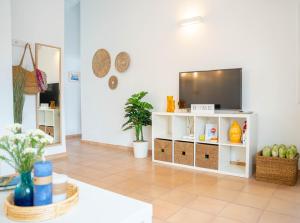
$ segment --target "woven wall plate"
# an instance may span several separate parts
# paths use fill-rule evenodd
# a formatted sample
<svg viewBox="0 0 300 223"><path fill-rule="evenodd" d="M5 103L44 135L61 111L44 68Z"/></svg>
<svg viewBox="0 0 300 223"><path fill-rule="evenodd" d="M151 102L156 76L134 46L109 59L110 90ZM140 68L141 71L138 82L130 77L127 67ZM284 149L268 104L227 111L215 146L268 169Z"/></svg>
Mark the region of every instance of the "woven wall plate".
<svg viewBox="0 0 300 223"><path fill-rule="evenodd" d="M118 78L115 76L111 76L109 79L109 85L110 89L114 90L115 89L117 88L118 84Z"/></svg>
<svg viewBox="0 0 300 223"><path fill-rule="evenodd" d="M107 75L110 69L111 65L111 59L110 55L108 51L104 49L101 49L97 50L93 57L92 66L94 74L98 77L103 77Z"/></svg>
<svg viewBox="0 0 300 223"><path fill-rule="evenodd" d="M130 64L130 57L128 53L126 52L120 52L117 56L115 62L115 66L117 70L121 73L125 72L128 68Z"/></svg>

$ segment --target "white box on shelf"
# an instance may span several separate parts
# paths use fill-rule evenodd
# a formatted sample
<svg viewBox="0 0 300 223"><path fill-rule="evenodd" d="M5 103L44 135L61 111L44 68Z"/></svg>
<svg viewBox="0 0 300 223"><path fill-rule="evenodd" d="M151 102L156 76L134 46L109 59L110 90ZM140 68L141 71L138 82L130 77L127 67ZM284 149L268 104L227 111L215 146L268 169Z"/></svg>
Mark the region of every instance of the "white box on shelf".
<svg viewBox="0 0 300 223"><path fill-rule="evenodd" d="M192 104L191 107L191 112L195 114L214 114L215 112L215 105L213 104Z"/></svg>

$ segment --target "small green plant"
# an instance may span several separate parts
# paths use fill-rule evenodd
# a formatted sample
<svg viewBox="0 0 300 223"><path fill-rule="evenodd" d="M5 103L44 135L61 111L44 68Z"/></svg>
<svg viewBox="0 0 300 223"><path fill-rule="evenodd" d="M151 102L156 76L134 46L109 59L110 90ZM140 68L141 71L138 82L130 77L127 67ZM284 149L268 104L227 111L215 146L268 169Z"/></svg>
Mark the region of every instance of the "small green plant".
<svg viewBox="0 0 300 223"><path fill-rule="evenodd" d="M125 115L124 117L128 120L122 125L123 131L125 131L131 129L135 129L136 142L140 142L144 141L143 130L143 126L148 126L152 124L151 115L151 111L154 107L149 103L141 100L149 93L143 91L138 93L134 94L128 99L126 104L125 105Z"/></svg>

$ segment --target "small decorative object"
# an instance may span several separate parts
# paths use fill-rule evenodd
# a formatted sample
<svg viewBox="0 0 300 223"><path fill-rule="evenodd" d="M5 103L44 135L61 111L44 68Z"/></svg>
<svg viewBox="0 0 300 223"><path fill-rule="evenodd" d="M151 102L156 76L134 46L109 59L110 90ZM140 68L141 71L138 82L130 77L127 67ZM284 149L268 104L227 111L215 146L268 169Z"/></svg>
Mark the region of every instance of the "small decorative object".
<svg viewBox="0 0 300 223"><path fill-rule="evenodd" d="M56 203L67 199L67 186L68 178L66 175L58 174L54 174L53 177L53 203Z"/></svg>
<svg viewBox="0 0 300 223"><path fill-rule="evenodd" d="M29 131L25 133L22 130L22 126L19 124L13 124L9 129L9 134L6 135L0 138L0 148L7 156L0 155L0 160L4 161L9 165L13 167L20 175L21 180L14 192L14 204L18 206L33 206L33 186L31 173L35 162L42 159L44 152L45 146L53 142L53 138L48 136L42 131L38 129Z"/></svg>
<svg viewBox="0 0 300 223"><path fill-rule="evenodd" d="M50 101L50 107L51 109L55 109L56 107L55 101Z"/></svg>
<svg viewBox="0 0 300 223"><path fill-rule="evenodd" d="M109 85L110 89L114 90L115 89L117 88L118 84L118 78L115 76L111 76L109 79Z"/></svg>
<svg viewBox="0 0 300 223"><path fill-rule="evenodd" d="M63 201L53 204L43 206L23 207L19 207L14 205L13 198L13 193L10 194L5 201L4 206L4 213L9 219L14 221L29 222L45 221L53 219L58 217L66 213L78 202L79 196L79 191L77 186L73 184L68 183L67 188L67 199Z"/></svg>
<svg viewBox="0 0 300 223"><path fill-rule="evenodd" d="M151 111L153 107L150 103L141 100L149 93L143 91L132 95L127 101L125 105L125 115L124 117L128 120L122 125L123 131L128 130L134 128L135 132L136 140L133 144L134 148L134 154L136 158L143 158L147 157L148 151L148 142L144 140L143 133L143 126L148 126L152 124L151 115Z"/></svg>
<svg viewBox="0 0 300 223"><path fill-rule="evenodd" d="M186 131L189 135L188 136L192 139L194 139L194 118L192 117L186 117L186 124L187 122L186 127Z"/></svg>
<svg viewBox="0 0 300 223"><path fill-rule="evenodd" d="M49 161L39 161L34 164L34 206L38 206L47 205L52 203L52 163Z"/></svg>
<svg viewBox="0 0 300 223"><path fill-rule="evenodd" d="M191 107L191 112L197 114L214 114L215 110L215 105L213 104L192 104Z"/></svg>
<svg viewBox="0 0 300 223"><path fill-rule="evenodd" d="M242 142L244 144L246 144L247 140L247 121L245 121L243 127Z"/></svg>
<svg viewBox="0 0 300 223"><path fill-rule="evenodd" d="M199 141L204 142L205 140L205 135L203 134L199 136Z"/></svg>
<svg viewBox="0 0 300 223"><path fill-rule="evenodd" d="M115 62L115 66L118 72L119 71L121 73L125 72L128 68L130 64L130 57L128 53L126 52L120 52L117 56Z"/></svg>
<svg viewBox="0 0 300 223"><path fill-rule="evenodd" d="M175 101L173 97L174 96L167 96L167 112L174 112L175 110Z"/></svg>
<svg viewBox="0 0 300 223"><path fill-rule="evenodd" d="M230 142L236 144L241 143L242 131L242 130L238 122L234 120L232 123L232 124L229 130L229 138Z"/></svg>
<svg viewBox="0 0 300 223"><path fill-rule="evenodd" d="M98 49L94 55L92 63L92 68L94 73L97 77L101 78L107 75L110 69L111 65L111 59L110 55L108 51L104 49Z"/></svg>
<svg viewBox="0 0 300 223"><path fill-rule="evenodd" d="M218 142L218 132L217 125L215 124L206 124L205 127L205 140L207 141Z"/></svg>
<svg viewBox="0 0 300 223"><path fill-rule="evenodd" d="M80 80L80 72L69 72L68 75L69 81L72 82L79 82Z"/></svg>
<svg viewBox="0 0 300 223"><path fill-rule="evenodd" d="M282 144L280 145L276 144L272 146L265 146L262 151L257 153L256 158L256 180L292 186L297 183L298 175L298 168L299 154L295 145L287 146Z"/></svg>

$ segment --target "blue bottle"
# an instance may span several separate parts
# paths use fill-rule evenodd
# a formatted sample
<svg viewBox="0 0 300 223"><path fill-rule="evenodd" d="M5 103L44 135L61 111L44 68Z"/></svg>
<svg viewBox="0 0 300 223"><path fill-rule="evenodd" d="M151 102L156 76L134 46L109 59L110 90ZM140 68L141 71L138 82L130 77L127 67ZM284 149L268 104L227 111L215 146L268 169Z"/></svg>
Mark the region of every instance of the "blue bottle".
<svg viewBox="0 0 300 223"><path fill-rule="evenodd" d="M32 180L31 171L27 171L29 172L21 172L20 175L20 181L14 191L14 204L17 206L28 207L33 206L33 184Z"/></svg>
<svg viewBox="0 0 300 223"><path fill-rule="evenodd" d="M34 206L40 206L45 205L52 204L52 163L49 161L39 161L34 164L34 187L33 202Z"/></svg>

